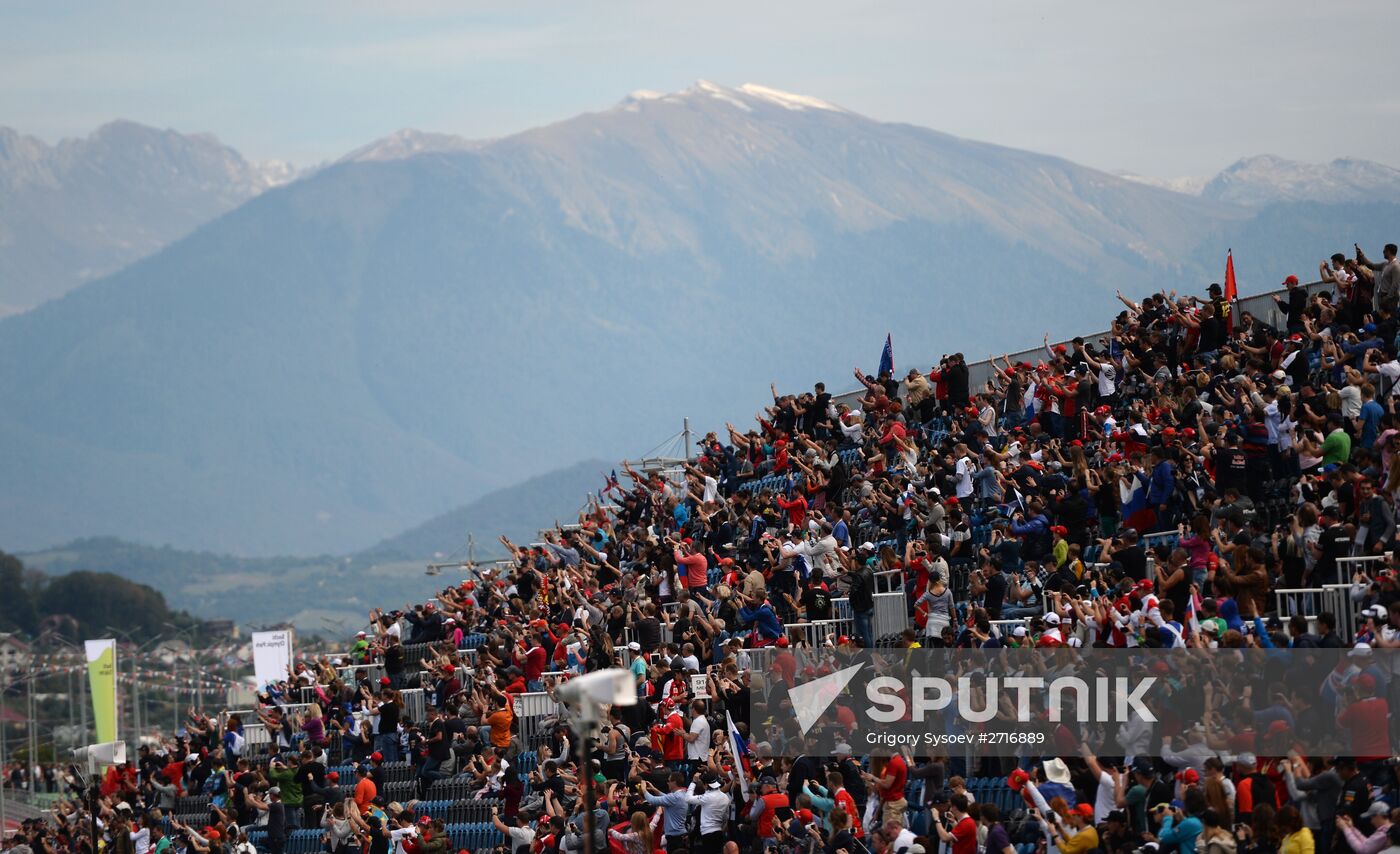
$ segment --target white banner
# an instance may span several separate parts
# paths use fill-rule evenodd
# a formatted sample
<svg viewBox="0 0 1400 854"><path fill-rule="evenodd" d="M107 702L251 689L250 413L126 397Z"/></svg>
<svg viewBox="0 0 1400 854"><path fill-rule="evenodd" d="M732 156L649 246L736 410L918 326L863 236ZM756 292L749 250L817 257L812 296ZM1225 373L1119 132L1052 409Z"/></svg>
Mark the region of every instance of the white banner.
<svg viewBox="0 0 1400 854"><path fill-rule="evenodd" d="M267 685L288 679L293 661L293 637L291 629L252 633L251 639L256 683L258 690L263 690Z"/></svg>

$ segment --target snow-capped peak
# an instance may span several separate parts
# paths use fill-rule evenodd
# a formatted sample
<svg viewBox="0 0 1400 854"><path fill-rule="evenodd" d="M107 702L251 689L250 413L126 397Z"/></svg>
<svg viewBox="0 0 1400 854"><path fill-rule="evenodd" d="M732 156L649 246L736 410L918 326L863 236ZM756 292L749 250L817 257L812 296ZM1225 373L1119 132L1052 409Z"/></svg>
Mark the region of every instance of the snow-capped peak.
<svg viewBox="0 0 1400 854"><path fill-rule="evenodd" d="M745 83L739 87L739 91L752 97L775 103L789 110L817 109L835 112L847 112L844 109L825 101L809 96L794 94L752 83Z"/></svg>
<svg viewBox="0 0 1400 854"><path fill-rule="evenodd" d="M645 102L657 102L665 104L682 104L689 100L704 98L722 102L742 111L751 112L756 106L775 105L791 111L802 111L811 109L845 113L844 109L818 98L791 93L756 84L748 83L736 88L724 86L701 78L684 91L668 93L645 89L636 90L628 95L619 106L626 111L635 112Z"/></svg>

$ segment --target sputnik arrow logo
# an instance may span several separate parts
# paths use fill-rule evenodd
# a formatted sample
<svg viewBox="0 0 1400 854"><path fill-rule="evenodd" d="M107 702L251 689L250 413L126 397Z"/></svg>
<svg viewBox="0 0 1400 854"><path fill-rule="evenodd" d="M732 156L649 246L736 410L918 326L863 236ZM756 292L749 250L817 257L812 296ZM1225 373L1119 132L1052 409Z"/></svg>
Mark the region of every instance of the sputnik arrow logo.
<svg viewBox="0 0 1400 854"><path fill-rule="evenodd" d="M800 725L801 733L805 736L864 666L857 664L794 687L789 692L792 708Z"/></svg>

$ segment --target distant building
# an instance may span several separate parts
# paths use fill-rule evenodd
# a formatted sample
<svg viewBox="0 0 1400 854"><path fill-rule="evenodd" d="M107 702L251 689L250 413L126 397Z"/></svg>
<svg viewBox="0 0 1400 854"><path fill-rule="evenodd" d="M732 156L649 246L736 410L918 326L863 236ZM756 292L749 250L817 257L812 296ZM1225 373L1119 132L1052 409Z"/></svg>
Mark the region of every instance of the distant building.
<svg viewBox="0 0 1400 854"><path fill-rule="evenodd" d="M204 620L201 625L201 633L212 639L235 639L239 637L238 628L234 620L228 619Z"/></svg>
<svg viewBox="0 0 1400 854"><path fill-rule="evenodd" d="M32 651L29 644L14 634L2 634L0 638L0 671L7 672L21 671L27 668L32 658Z"/></svg>

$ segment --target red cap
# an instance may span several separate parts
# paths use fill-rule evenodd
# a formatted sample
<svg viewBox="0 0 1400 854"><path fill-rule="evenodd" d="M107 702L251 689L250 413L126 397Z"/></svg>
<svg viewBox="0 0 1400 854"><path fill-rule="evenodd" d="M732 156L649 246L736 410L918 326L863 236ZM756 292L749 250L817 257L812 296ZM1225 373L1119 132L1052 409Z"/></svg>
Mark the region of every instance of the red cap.
<svg viewBox="0 0 1400 854"><path fill-rule="evenodd" d="M418 819L418 824L422 826L427 826L431 825L432 821L431 817L424 815Z"/></svg>
<svg viewBox="0 0 1400 854"><path fill-rule="evenodd" d="M1193 768L1187 768L1176 773L1176 779L1181 782L1191 785L1196 784L1199 780L1199 773Z"/></svg>
<svg viewBox="0 0 1400 854"><path fill-rule="evenodd" d="M1284 279L1283 284L1286 285L1295 285L1299 284L1299 278L1295 275L1289 275Z"/></svg>
<svg viewBox="0 0 1400 854"><path fill-rule="evenodd" d="M1051 532L1058 535L1063 536L1068 533L1066 526L1056 525L1051 527Z"/></svg>
<svg viewBox="0 0 1400 854"><path fill-rule="evenodd" d="M374 751L370 756L371 761L376 762L382 762L384 757L382 753L378 751Z"/></svg>
<svg viewBox="0 0 1400 854"><path fill-rule="evenodd" d="M780 636L776 641L776 646L783 648L787 648L789 645L789 639L785 636Z"/></svg>
<svg viewBox="0 0 1400 854"><path fill-rule="evenodd" d="M945 504L954 505L959 505L959 500L955 496L951 496L945 500Z"/></svg>
<svg viewBox="0 0 1400 854"><path fill-rule="evenodd" d="M455 671L455 666L449 663L444 665L443 668L444 673L449 674L453 674Z"/></svg>
<svg viewBox="0 0 1400 854"><path fill-rule="evenodd" d="M1154 589L1154 582L1149 579L1143 579L1138 581L1136 586L1140 589L1150 591Z"/></svg>
<svg viewBox="0 0 1400 854"><path fill-rule="evenodd" d="M795 811L796 818L806 824L814 822L815 816L811 810L803 808Z"/></svg>
<svg viewBox="0 0 1400 854"><path fill-rule="evenodd" d="M380 677L379 684L383 686L387 686L391 685L391 680L387 677Z"/></svg>
<svg viewBox="0 0 1400 854"><path fill-rule="evenodd" d="M1013 770L1007 779L1008 786L1014 791L1020 792L1026 783L1029 782L1029 774L1023 769L1018 768Z"/></svg>
<svg viewBox="0 0 1400 854"><path fill-rule="evenodd" d="M1054 345L1054 352L1057 354L1065 354L1067 350L1066 346L1062 344Z"/></svg>
<svg viewBox="0 0 1400 854"><path fill-rule="evenodd" d="M844 635L836 637L835 644L839 646L849 644L851 639L847 636Z"/></svg>
<svg viewBox="0 0 1400 854"><path fill-rule="evenodd" d="M327 774L327 779L334 781L338 781L340 779L339 775L337 771L329 771Z"/></svg>
<svg viewBox="0 0 1400 854"><path fill-rule="evenodd" d="M1083 817L1090 818L1094 817L1094 810L1093 806L1087 803L1080 803L1073 807L1072 811Z"/></svg>

